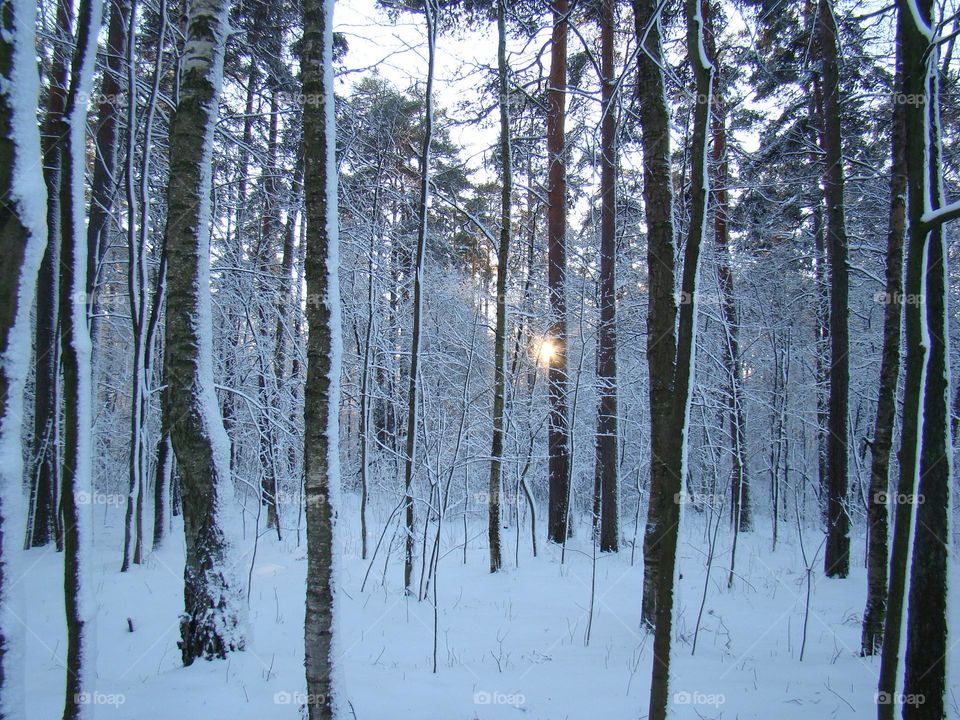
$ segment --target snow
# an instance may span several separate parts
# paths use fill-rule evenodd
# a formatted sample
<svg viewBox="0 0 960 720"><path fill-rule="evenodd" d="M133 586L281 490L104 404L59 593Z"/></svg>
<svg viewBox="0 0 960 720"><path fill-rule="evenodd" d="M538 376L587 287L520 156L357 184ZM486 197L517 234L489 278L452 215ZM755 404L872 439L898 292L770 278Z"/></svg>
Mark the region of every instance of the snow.
<svg viewBox="0 0 960 720"><path fill-rule="evenodd" d="M77 455L75 461L74 493L93 493L93 421L92 348L87 319L86 284L87 262L85 188L86 160L86 125L88 104L80 99L90 97L96 60L97 40L102 20L102 3L92 2L90 6L90 31L80 61L77 87L73 89L75 100L65 119L69 129L69 150L72 154L70 185L72 200L74 243L73 273L74 286L70 289L72 324L70 340L77 357ZM93 503L78 503L76 524L77 544L75 571L80 580L76 602L76 616L84 624L78 644L79 666L77 685L84 692L93 685L94 675L92 658L96 657L96 609L87 567L93 542ZM92 705L80 701L77 715L83 719L93 715Z"/></svg>
<svg viewBox="0 0 960 720"><path fill-rule="evenodd" d="M328 246L327 267L327 303L330 313L330 345L331 349L328 405L336 410L340 407L340 380L343 354L341 320L342 315L339 282L339 254L338 175L336 159L336 116L334 108L333 35L333 13L335 0L326 0L324 4L324 27L325 39L323 49L326 133L326 190L327 204L326 230ZM339 410L328 412L327 437L331 440L328 444L328 501L333 511L332 532L335 545L343 541L341 526L340 455ZM337 581L341 568L340 556L334 552L332 561L333 629L330 653L335 656L342 655L343 639L340 619L344 600ZM336 688L343 687L343 674L341 665L334 660L333 695L332 703L339 713L345 713L346 708Z"/></svg>
<svg viewBox="0 0 960 720"><path fill-rule="evenodd" d="M25 531L26 505L22 490L23 450L21 440L24 388L30 357L30 313L36 289L37 274L47 241L46 208L46 187L43 181L39 130L33 111L39 100L39 79L34 54L36 5L30 0L16 0L13 5L13 35L4 39L13 45L9 79L0 76L0 92L12 112L11 136L16 145L10 199L17 209L28 232L18 292L17 313L6 340L6 350L0 358L8 385L4 416L0 420L0 512L2 516L2 574L4 582L0 589L0 629L7 643L0 672L4 679L3 692L0 696L0 717L22 718L25 699L23 691L25 625L20 621L25 614L25 595L17 583L23 571L21 543Z"/></svg>
<svg viewBox="0 0 960 720"><path fill-rule="evenodd" d="M439 672L432 674L433 606L404 596L401 578L402 552L394 552L381 587L382 562L377 562L365 592L359 590L368 565L359 558L359 527L342 516L335 551L338 558L338 651L340 702L348 706L341 716L369 720L492 720L524 717L530 720L581 720L599 716L616 720L641 717L646 711L653 639L639 628L643 565L630 566L628 552L598 558L597 595L590 647L584 647L591 568L587 526L580 525L561 566L558 547L541 542L541 557L531 558L528 542L521 543L519 571L513 567L511 547L505 572L488 574L488 548L472 538L465 567L459 551L443 555L439 564ZM729 558L729 537L720 537L695 657L690 655L692 634L705 576L706 515L687 512L677 558L685 570L677 588L671 693L674 717L806 720L813 718L855 719L873 716L879 658L859 658L860 618L865 582L862 538L852 546L851 576L840 582L815 575L805 659L798 661L804 609L804 573L796 531L784 534L775 553L764 530L739 535L738 579L730 592L720 569ZM123 508L110 507L98 536L92 581L97 590L100 646L112 648L97 659L97 684L89 691L102 716L136 720L180 720L186 716L215 720L297 720L305 688L303 658L305 546L296 547L295 531L281 544L271 535L261 538L253 571L248 648L225 661L199 662L183 669L175 644L182 601L183 534L178 522L167 546L124 575L117 570L123 528ZM62 686L64 643L61 594L48 591L60 583L61 556L47 548L28 551L32 569L23 582L30 597L27 682L28 718L56 717L61 698L49 689ZM442 537L445 551L463 541L460 523L448 523ZM468 528L471 538L484 537L485 518L478 514ZM371 508L373 527L381 527L390 509ZM254 540L246 537L242 563L249 562ZM359 498L345 494L346 507L355 508ZM811 533L804 541L815 546L821 536ZM954 646L950 658L955 668L960 646Z"/></svg>
<svg viewBox="0 0 960 720"><path fill-rule="evenodd" d="M219 14L208 13L211 30L221 38L212 48L196 42L185 52L182 67L183 74L192 66L208 76L214 87L213 99L204 107L209 119L205 127L202 157L200 161L200 200L198 209L197 256L198 269L197 284L197 313L194 319L194 329L199 339L198 386L195 401L206 435L210 439L215 469L215 524L223 533L223 556L226 561L217 570L226 585L220 590L230 594L226 601L230 612L236 613L237 626L222 628L226 643L241 647L246 630L243 597L244 582L238 569L238 550L239 534L233 531L235 525L230 518L230 509L233 505L234 489L230 468L231 444L224 425L214 379L213 328L212 303L210 293L210 260L212 165L214 136L219 113L218 99L223 81L224 49L229 29L229 2L219 3ZM206 59L212 56L213 62L208 69Z"/></svg>

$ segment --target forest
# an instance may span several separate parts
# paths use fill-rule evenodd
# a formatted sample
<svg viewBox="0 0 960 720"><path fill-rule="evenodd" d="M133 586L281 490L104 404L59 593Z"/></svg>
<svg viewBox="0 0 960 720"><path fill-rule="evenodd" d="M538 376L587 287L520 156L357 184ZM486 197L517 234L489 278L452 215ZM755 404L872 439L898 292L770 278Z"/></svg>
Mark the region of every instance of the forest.
<svg viewBox="0 0 960 720"><path fill-rule="evenodd" d="M0 0L0 720L284 720L854 719L960 720L960 564L960 489L954 469L960 432L960 56L957 0L54 0Z"/></svg>

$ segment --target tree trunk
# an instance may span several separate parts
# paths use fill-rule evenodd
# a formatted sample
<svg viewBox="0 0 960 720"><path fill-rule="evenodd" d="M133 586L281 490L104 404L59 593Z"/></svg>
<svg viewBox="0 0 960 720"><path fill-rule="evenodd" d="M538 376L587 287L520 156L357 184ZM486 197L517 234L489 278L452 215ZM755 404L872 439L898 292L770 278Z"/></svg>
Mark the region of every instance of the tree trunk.
<svg viewBox="0 0 960 720"><path fill-rule="evenodd" d="M166 536L166 526L169 518L171 498L172 465L173 461L169 435L167 432L161 432L161 439L159 443L154 484L154 506L153 547L154 551L158 550L162 545Z"/></svg>
<svg viewBox="0 0 960 720"><path fill-rule="evenodd" d="M673 373L676 354L676 330L677 305L674 290L675 275L672 178L668 112L663 77L660 21L655 0L634 0L636 34L644 49L637 54L639 111L642 137L644 178L643 189L647 229L648 311L646 352L649 378L649 397L651 458L648 514L644 537L644 577L641 620L651 630L656 624L661 539L667 526L666 514L676 499L667 491L674 483L667 462L672 430L670 416L673 400Z"/></svg>
<svg viewBox="0 0 960 720"><path fill-rule="evenodd" d="M307 231L305 268L308 297L306 311L309 330L307 342L307 372L304 413L305 435L304 458L307 532L307 581L305 631L305 655L308 719L329 720L335 715L332 694L334 583L333 565L335 504L339 491L340 303L339 298L337 189L332 54L333 0L304 0L303 5L303 35L300 57L303 96L321 101L304 103L303 114L305 217Z"/></svg>
<svg viewBox="0 0 960 720"><path fill-rule="evenodd" d="M705 235L709 194L708 141L714 67L704 51L704 15L709 12L708 0L686 0L687 48L695 79L695 104L691 159L692 167L690 186L690 221L684 254L673 390L669 412L669 439L666 444L664 485L661 490L661 525L658 529L659 552L654 650L649 713L649 720L666 720L669 702L669 675L676 559L681 513L680 495L687 472L687 439L691 393L695 374L699 261L700 249Z"/></svg>
<svg viewBox="0 0 960 720"><path fill-rule="evenodd" d="M908 195L911 244L927 245L924 294L911 313L925 313L922 341L929 349L922 400L921 442L915 528L908 603L903 715L904 720L926 720L946 718L946 656L948 652L948 598L947 585L950 546L949 517L951 511L952 449L949 402L948 257L942 222L924 220L927 208L935 211L943 205L943 179L941 171L939 92L939 57L933 42L935 31L932 0L917 0L915 4L899 3L903 26L904 96L925 100L908 106L906 113Z"/></svg>
<svg viewBox="0 0 960 720"><path fill-rule="evenodd" d="M25 717L25 630L21 618L25 617L26 593L15 588L25 569L21 563L27 509L23 495L23 399L30 358L30 314L36 292L38 272L47 240L45 223L46 201L44 184L31 182L41 161L41 141L35 114L39 93L35 39L36 6L33 0L20 0L6 4L0 18L0 167L0 254L4 259L0 266L0 720L19 720Z"/></svg>
<svg viewBox="0 0 960 720"><path fill-rule="evenodd" d="M264 408L258 416L261 470L263 474L261 486L261 502L267 506L267 527L276 530L278 541L282 538L278 511L277 440L270 414L279 401L279 382L282 378L282 369L278 370L272 361L276 361L276 344L272 358L263 360L262 371L259 377L261 403ZM270 127L268 141L268 157L263 179L264 195L264 205L259 246L256 258L260 291L269 295L274 288L263 281L271 275L276 251L275 236L280 227L277 174L278 174L277 158L279 138L279 105L278 90L270 87ZM266 332L267 324L266 308L264 303L257 303L260 332ZM283 336L275 335L274 342L280 342ZM292 254L287 256L292 263Z"/></svg>
<svg viewBox="0 0 960 720"><path fill-rule="evenodd" d="M59 134L67 91L70 48L72 44L72 3L67 0L57 2L57 36L54 40L46 109L42 137L43 169L47 195L47 226L48 238L38 280L35 335L34 381L34 430L31 451L33 466L31 496L31 526L27 544L32 548L49 544L52 535L58 550L62 550L62 536L57 505L57 494L60 483L57 449L60 445L60 372L58 296L61 235L60 224L60 186L62 139Z"/></svg>
<svg viewBox="0 0 960 720"><path fill-rule="evenodd" d="M100 82L98 115L95 125L95 152L87 235L88 248L86 288L91 339L97 341L98 317L97 290L100 267L107 249L107 240L114 199L118 191L117 160L118 121L122 90L121 79L124 75L124 62L127 55L127 45L135 40L127 35L131 9L131 0L111 0L106 52L106 65Z"/></svg>
<svg viewBox="0 0 960 720"><path fill-rule="evenodd" d="M552 542L563 543L568 535L570 463L570 439L568 402L566 300L566 202L565 100L567 73L568 0L552 0L553 24L546 123L548 172L547 210L548 254L548 285L552 318L547 340L552 344L549 360L548 376L550 407L548 422L549 482L548 537Z"/></svg>
<svg viewBox="0 0 960 720"><path fill-rule="evenodd" d="M91 652L92 638L96 610L90 588L86 587L92 550L92 451L92 373L85 293L88 249L84 229L85 138L87 107L95 63L97 39L101 23L101 4L96 0L81 0L79 5L76 41L72 64L70 84L60 128L63 143L60 200L62 240L59 289L60 341L63 370L64 424L61 476L64 535L64 583L67 638L66 687L63 719L74 720L92 716L92 705L82 703L82 694L91 690L96 661Z"/></svg>
<svg viewBox="0 0 960 720"><path fill-rule="evenodd" d="M181 479L186 551L184 601L180 647L184 665L191 665L196 658L224 658L228 652L242 649L245 641L241 624L239 581L234 572L234 549L223 514L233 495L230 467L230 441L226 434L213 386L212 319L210 291L210 208L212 149L228 24L229 0L188 0L186 41L184 47L179 101L169 131L170 176L168 190L168 218L165 236L168 266L166 326L164 414Z"/></svg>
<svg viewBox="0 0 960 720"><path fill-rule="evenodd" d="M408 407L404 463L405 511L406 536L405 543L404 583L407 594L411 593L414 556L414 508L413 485L417 446L419 372L423 306L423 280L430 197L430 171L433 134L433 94L436 48L436 12L438 8L434 0L427 0L423 5L427 29L428 49L428 62L425 95L425 113L423 141L420 158L420 195L418 209L417 247L413 270L414 282L413 315L407 403Z"/></svg>
<svg viewBox="0 0 960 720"><path fill-rule="evenodd" d="M714 177L713 198L715 203L714 224L714 240L718 257L717 273L720 290L724 340L726 352L724 356L728 378L728 404L727 413L731 439L731 455L732 461L730 519L735 534L751 528L750 500L746 458L746 421L741 374L741 359L739 343L739 321L735 297L735 283L730 261L729 215L730 206L727 186L729 175L729 159L727 153L727 110L723 95L724 91L715 39L716 7L709 15L706 30L706 50L718 69L714 74L711 125L713 140L712 156Z"/></svg>
<svg viewBox="0 0 960 720"><path fill-rule="evenodd" d="M497 256L495 355L495 387L493 407L493 426L488 505L488 537L490 549L490 572L497 572L502 564L500 502L505 421L507 316L506 307L507 278L512 228L512 215L511 210L513 179L510 116L510 101L506 39L506 0L497 0L498 53L498 74L500 121L501 201L499 246Z"/></svg>
<svg viewBox="0 0 960 720"><path fill-rule="evenodd" d="M888 530L888 494L890 453L897 406L897 388L900 369L900 346L903 282L903 247L906 219L906 186L904 104L895 102L893 107L892 130L892 156L886 261L884 329L879 388L873 441L871 445L871 475L868 502L867 597L862 626L861 655L877 655L881 650L887 598ZM898 51L896 93L902 92L902 61L899 56L901 49L898 41Z"/></svg>
<svg viewBox="0 0 960 720"><path fill-rule="evenodd" d="M125 518L124 548L121 572L127 571L132 563L140 564L142 560L142 501L146 470L145 441L147 400L146 389L146 355L149 350L145 345L148 304L147 292L146 236L138 233L138 208L140 201L137 192L135 171L137 87L136 68L136 0L130 0L130 5L123 9L125 21L129 16L128 38L124 44L127 49L127 121L125 182L126 194L128 254L127 258L129 311L131 320L132 354L132 374L128 490ZM149 163L145 160L143 170L149 170ZM144 171L143 183L149 182ZM146 216L141 225L146 228ZM119 13L116 4L113 13ZM91 245L91 254L97 248ZM145 144L144 153L150 152Z"/></svg>
<svg viewBox="0 0 960 720"><path fill-rule="evenodd" d="M827 537L824 556L825 573L829 577L846 577L849 571L849 518L847 508L849 354L847 244L844 203L844 175L841 140L840 97L837 28L830 0L819 0L818 27L823 64L824 150L826 164L823 181L826 210L826 240L830 269L830 344L831 350L827 460L828 489L827 506Z"/></svg>
<svg viewBox="0 0 960 720"><path fill-rule="evenodd" d="M601 0L601 63L602 85L601 120L601 226L598 292L599 317L597 356L598 404L595 467L595 520L599 516L599 538L601 552L615 552L619 550L619 452L616 317L616 217L617 211L616 188L617 152L616 75L614 51L616 0Z"/></svg>

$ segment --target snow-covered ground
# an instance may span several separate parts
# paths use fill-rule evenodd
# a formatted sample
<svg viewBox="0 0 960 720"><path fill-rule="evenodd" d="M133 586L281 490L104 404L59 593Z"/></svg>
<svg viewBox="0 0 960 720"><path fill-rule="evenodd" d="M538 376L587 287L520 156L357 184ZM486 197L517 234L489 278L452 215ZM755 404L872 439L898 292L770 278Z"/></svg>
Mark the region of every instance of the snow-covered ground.
<svg viewBox="0 0 960 720"><path fill-rule="evenodd" d="M521 533L519 569L515 566L515 530L506 531L505 573L489 575L483 519L471 523L466 566L462 560L463 524L454 520L445 528L435 616L432 603L403 596L401 554L393 551L385 576L382 550L361 593L368 562L360 560L356 527L343 530L339 659L349 716L362 720L456 720L522 718L547 720L634 719L646 716L653 639L638 625L643 566L639 549L632 567L629 550L596 559L594 616L587 645L593 563L586 527L580 527L561 564L560 549L540 541L540 557L532 558L527 532ZM772 553L767 523L740 538L734 588L726 590L730 535L722 522L695 654L690 651L704 586L707 545L703 516L688 512L682 537L671 691L675 718L771 718L800 720L873 717L878 660L857 655L865 587L862 538L852 541L852 575L846 580L824 579L819 555L814 568L804 657L801 661L806 591L804 564L795 528L783 527L778 551ZM254 556L250 531L240 565L251 577L248 648L225 661L201 662L183 669L176 644L182 596L182 541L176 530L167 546L127 574L120 574L122 509L97 510L94 590L99 604L97 685L90 697L98 717L144 720L234 720L297 719L305 687L303 668L305 548L292 529L280 544L272 533L261 536ZM47 549L28 552L23 580L28 594L28 718L39 720L60 717L65 646L61 556ZM812 532L804 539L808 558L816 551L821 539ZM957 668L960 649L954 642L948 667ZM371 550L383 525L371 524ZM947 703L956 718L960 692ZM433 672L435 619L437 670Z"/></svg>

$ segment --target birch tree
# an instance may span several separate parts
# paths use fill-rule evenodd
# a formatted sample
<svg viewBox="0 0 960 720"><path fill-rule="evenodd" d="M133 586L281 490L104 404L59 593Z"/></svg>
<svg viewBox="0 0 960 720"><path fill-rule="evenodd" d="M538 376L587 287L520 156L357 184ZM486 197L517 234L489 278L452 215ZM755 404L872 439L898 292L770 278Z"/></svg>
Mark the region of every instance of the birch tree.
<svg viewBox="0 0 960 720"><path fill-rule="evenodd" d="M66 688L63 720L78 720L92 715L91 705L82 702L83 693L91 691L96 659L92 654L95 614L92 590L88 586L92 547L92 466L93 438L91 342L87 322L86 284L87 252L84 205L86 160L85 145L87 102L92 85L97 39L101 23L101 4L96 0L81 0L78 7L76 39L71 67L70 82L60 128L63 139L62 170L60 178L60 226L62 234L59 288L60 346L63 368L64 425L61 474L64 539L65 606L67 630Z"/></svg>
<svg viewBox="0 0 960 720"><path fill-rule="evenodd" d="M165 237L168 267L164 375L167 384L163 410L181 478L186 549L184 609L180 624L180 650L185 666L200 658L223 658L231 651L242 650L245 644L240 605L240 581L235 570L235 549L225 510L233 495L229 445L213 386L212 326L210 290L210 203L213 141L222 76L224 48L228 31L229 0L188 0L186 33L181 70L180 96L169 130L170 177L167 194L168 214Z"/></svg>
<svg viewBox="0 0 960 720"><path fill-rule="evenodd" d="M26 597L15 587L22 571L21 553L24 524L27 515L22 488L24 446L22 440L24 390L29 368L30 346L30 313L36 292L37 278L47 239L46 214L46 187L36 171L41 161L41 142L34 111L39 99L39 81L35 56L35 6L32 0L8 0L0 5L0 199L0 254L5 259L0 266L0 720L25 719L25 617Z"/></svg>
<svg viewBox="0 0 960 720"><path fill-rule="evenodd" d="M304 414L305 433L304 462L307 526L307 581L305 635L305 657L307 692L307 713L310 720L328 720L334 717L335 706L331 676L334 662L334 545L337 502L339 495L339 390L341 362L337 175L333 89L333 0L305 0L303 7L303 37L300 55L303 96L315 100L304 105L303 133L306 240L307 320L309 325Z"/></svg>

